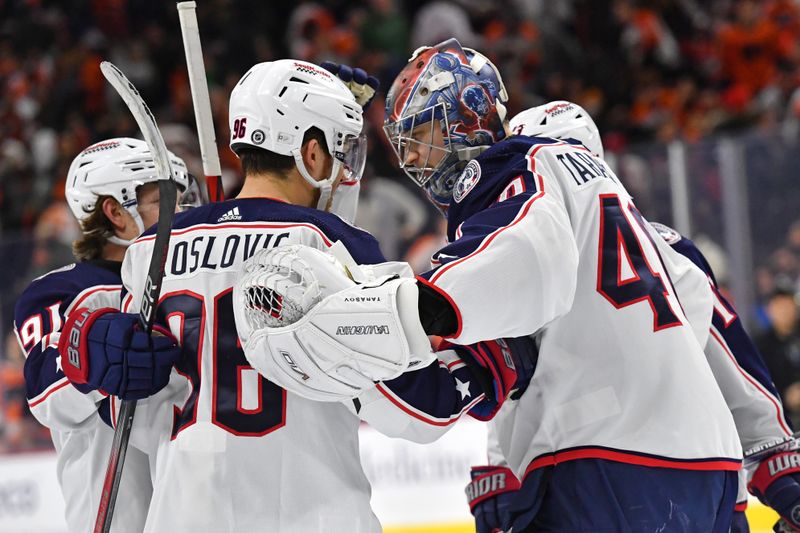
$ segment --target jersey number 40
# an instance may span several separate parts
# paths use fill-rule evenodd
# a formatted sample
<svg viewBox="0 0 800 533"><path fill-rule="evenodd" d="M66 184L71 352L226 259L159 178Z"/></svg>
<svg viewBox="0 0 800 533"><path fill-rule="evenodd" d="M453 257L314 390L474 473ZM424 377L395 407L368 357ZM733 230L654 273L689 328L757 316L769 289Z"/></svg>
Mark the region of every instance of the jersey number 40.
<svg viewBox="0 0 800 533"><path fill-rule="evenodd" d="M653 330L657 331L682 324L670 302L670 294L665 283L666 274L660 273L665 271L656 247L645 228L645 222L635 207L624 208L617 194L600 195L600 228L597 291L618 309L646 301L651 308L654 316ZM647 238L643 240L639 238L629 217L633 218ZM648 248L652 251L650 256L659 258L657 264L651 266L644 248Z"/></svg>

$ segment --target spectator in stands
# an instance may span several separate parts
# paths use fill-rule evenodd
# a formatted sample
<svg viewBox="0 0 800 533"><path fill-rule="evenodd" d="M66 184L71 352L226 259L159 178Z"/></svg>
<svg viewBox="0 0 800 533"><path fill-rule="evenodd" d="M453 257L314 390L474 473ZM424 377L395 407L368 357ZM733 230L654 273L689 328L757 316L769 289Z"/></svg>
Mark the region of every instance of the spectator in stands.
<svg viewBox="0 0 800 533"><path fill-rule="evenodd" d="M798 310L794 288L790 283L783 282L777 284L766 305L766 309L770 324L769 329L754 339L772 375L787 412L794 422L800 421L800 331L798 331Z"/></svg>

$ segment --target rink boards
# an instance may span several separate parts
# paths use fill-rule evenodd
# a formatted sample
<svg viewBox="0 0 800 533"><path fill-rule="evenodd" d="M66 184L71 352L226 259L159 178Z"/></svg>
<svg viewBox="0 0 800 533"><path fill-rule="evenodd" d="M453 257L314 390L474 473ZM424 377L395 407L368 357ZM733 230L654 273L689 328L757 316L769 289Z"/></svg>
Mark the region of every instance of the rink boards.
<svg viewBox="0 0 800 533"><path fill-rule="evenodd" d="M463 489L468 480L469 466L485 463L486 426L471 419L464 419L439 441L428 445L420 445L386 437L367 427L361 427L362 462L373 487L372 507L388 533L465 533L474 531ZM0 531L7 533L64 533L63 505L55 474L56 455L50 452L0 455ZM769 532L777 516L753 499L747 512L753 533Z"/></svg>

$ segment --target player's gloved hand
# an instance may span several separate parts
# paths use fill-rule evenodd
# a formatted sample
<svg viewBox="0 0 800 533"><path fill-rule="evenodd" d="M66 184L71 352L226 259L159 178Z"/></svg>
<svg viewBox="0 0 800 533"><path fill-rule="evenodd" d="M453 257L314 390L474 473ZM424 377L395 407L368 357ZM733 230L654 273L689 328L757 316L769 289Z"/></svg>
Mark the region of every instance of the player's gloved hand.
<svg viewBox="0 0 800 533"><path fill-rule="evenodd" d="M770 456L762 460L755 468L747 489L763 503L773 509L780 515L782 520L776 526L775 531L800 531L800 453L796 451L783 451Z"/></svg>
<svg viewBox="0 0 800 533"><path fill-rule="evenodd" d="M533 375L538 357L538 350L533 338L526 336L525 337L500 339L492 341L483 341L470 345L455 345L445 341L440 345L439 349L453 349L470 369L480 384L486 396L486 401L476 404L470 411L470 415L483 420L491 418L506 398L517 399L524 393Z"/></svg>
<svg viewBox="0 0 800 533"><path fill-rule="evenodd" d="M472 468L470 473L472 481L467 485L465 489L471 512L475 518L477 533L493 533L502 531L502 526L509 513L509 509L520 486L520 484L509 468L494 466L478 466Z"/></svg>
<svg viewBox="0 0 800 533"><path fill-rule="evenodd" d="M330 61L326 61L321 64L321 67L334 74L342 80L352 92L357 102L363 109L367 109L380 85L379 81L376 77L368 75L362 68L353 68L347 65L339 64Z"/></svg>
<svg viewBox="0 0 800 533"><path fill-rule="evenodd" d="M64 373L76 388L84 393L99 390L126 400L138 400L152 395L167 385L172 367L179 358L181 350L175 338L168 331L155 327L152 336L139 329L137 315L119 312L111 307L92 311L87 308L78 308L68 316L60 337L58 348Z"/></svg>

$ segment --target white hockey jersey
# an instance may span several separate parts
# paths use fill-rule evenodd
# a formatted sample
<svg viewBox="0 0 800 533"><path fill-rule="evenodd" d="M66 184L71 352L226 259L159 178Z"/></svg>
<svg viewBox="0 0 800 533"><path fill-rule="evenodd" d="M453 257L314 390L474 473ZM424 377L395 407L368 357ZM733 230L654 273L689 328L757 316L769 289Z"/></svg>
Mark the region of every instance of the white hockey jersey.
<svg viewBox="0 0 800 533"><path fill-rule="evenodd" d="M686 275L674 280L682 303L705 292L708 300L707 320L697 323L700 327L705 326L704 351L713 373L734 419L743 450L747 451L764 444L791 437L792 431L787 423L780 398L765 363L746 331L735 309L718 290L714 274L706 260L691 240L683 237L674 230L659 223L651 223L659 236L675 250L692 261L700 271L692 276ZM746 486L746 470L740 471L737 510L744 510L748 497Z"/></svg>
<svg viewBox="0 0 800 533"><path fill-rule="evenodd" d="M539 344L539 360L526 394L507 408L496 422L501 452L519 479L533 469L579 458L598 458L648 466L698 470L738 470L742 455L732 417L667 273L692 266L657 236L633 205L631 198L607 166L577 143L519 136L500 142L469 163L457 181L448 214L448 245L434 256L435 269L423 275L456 304L460 327L451 340L461 344L487 339L535 334Z"/></svg>
<svg viewBox="0 0 800 533"><path fill-rule="evenodd" d="M66 316L77 307L99 308L120 306L121 285L118 262L100 260L69 265L49 273L33 281L20 297L15 306L15 334L26 356L25 369L26 390L29 408L38 421L49 428L57 454L57 475L65 503L65 519L70 533L83 533L93 530L113 438L109 399L99 392L82 393L72 386L61 370L57 345ZM147 456L133 448L128 453L118 495L118 501L111 527L112 533L140 533L143 529L152 490Z"/></svg>
<svg viewBox="0 0 800 533"><path fill-rule="evenodd" d="M376 240L328 213L261 198L233 200L197 208L175 216L156 322L167 326L179 340L184 352L165 389L138 404L130 443L151 456L154 491L145 532L272 532L301 533L316 531L351 533L380 531L380 525L369 506L370 488L360 464L358 448L358 417L342 404L313 402L289 393L260 376L248 363L239 345L232 309L232 288L243 261L259 249L297 242L325 249L337 240L342 240L359 263L383 262ZM123 264L122 277L127 293L122 308L137 313L155 236L150 229L129 248Z"/></svg>

